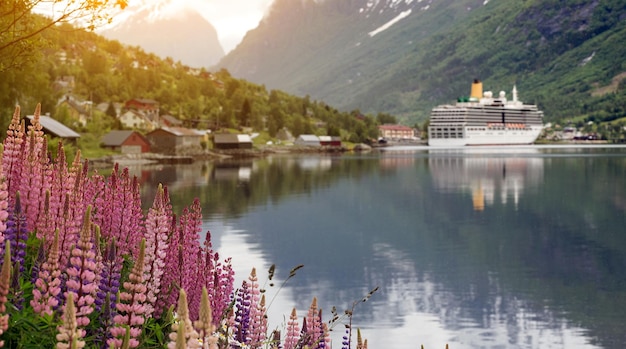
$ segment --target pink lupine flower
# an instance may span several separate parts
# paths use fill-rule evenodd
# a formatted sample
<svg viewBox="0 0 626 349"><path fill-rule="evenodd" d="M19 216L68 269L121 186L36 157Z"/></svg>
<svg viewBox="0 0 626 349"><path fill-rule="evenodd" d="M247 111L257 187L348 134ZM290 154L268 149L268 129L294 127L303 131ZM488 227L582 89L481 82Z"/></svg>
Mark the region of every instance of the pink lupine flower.
<svg viewBox="0 0 626 349"><path fill-rule="evenodd" d="M2 267L0 271L0 336L8 329L9 319L9 315L5 314L6 310L6 305L8 292L10 287L11 271L10 245L7 245L4 256L3 261ZM4 341L0 341L0 347L4 346Z"/></svg>
<svg viewBox="0 0 626 349"><path fill-rule="evenodd" d="M84 348L86 342L83 340L84 334L84 330L79 329L77 320L73 293L69 293L67 297L62 318L62 324L57 328L59 333L56 336L57 341L56 349L75 349Z"/></svg>
<svg viewBox="0 0 626 349"><path fill-rule="evenodd" d="M92 238L91 207L88 207L85 216L81 233L80 238L75 247L71 252L70 265L66 270L67 277L66 286L67 289L66 296L73 292L76 299L77 311L76 316L76 320L79 327L84 327L89 324L89 316L94 310L93 305L96 296L97 284L94 282L96 278L96 268L95 255Z"/></svg>
<svg viewBox="0 0 626 349"><path fill-rule="evenodd" d="M16 108L8 128L6 137L3 144L3 169L7 182L7 189L10 195L14 194L18 190L20 181L22 164L23 164L22 158L24 151L24 144L25 128L24 123L20 117L20 107L16 105ZM11 196L9 201L12 204L14 197Z"/></svg>
<svg viewBox="0 0 626 349"><path fill-rule="evenodd" d="M162 185L159 185L152 208L148 212L146 220L146 248L144 272L146 277L147 294L146 311L146 316L151 316L155 309L157 299L161 286L161 281L165 267L165 260L167 256L167 250L169 242L169 235L171 227L172 212L168 197Z"/></svg>
<svg viewBox="0 0 626 349"><path fill-rule="evenodd" d="M199 263L201 263L201 270L205 272L198 277L203 277L203 283L209 293L210 304L214 314L213 319L214 325L218 326L222 318L227 317L224 313L231 301L234 288L234 273L230 258L220 263L219 254L212 249L211 238L211 233L207 231L202 253L202 257Z"/></svg>
<svg viewBox="0 0 626 349"><path fill-rule="evenodd" d="M154 316L158 317L162 314L164 310L168 308L170 304L175 304L177 301L178 293L177 291L181 284L181 270L182 258L179 247L180 236L177 231L177 218L174 213L172 217L168 247L166 253L165 264L162 277L161 278L161 289L157 296L157 302L155 307Z"/></svg>
<svg viewBox="0 0 626 349"><path fill-rule="evenodd" d="M136 255L139 244L144 235L143 217L141 209L141 201L138 183L136 177L131 179L127 168L123 169L121 174L119 174L119 166L116 164L112 173L106 182L100 187L102 192L94 198L94 223L101 227L102 236L105 241L110 241L113 237L117 242L117 257L121 263L124 255L130 256Z"/></svg>
<svg viewBox="0 0 626 349"><path fill-rule="evenodd" d="M317 299L318 298L314 297L311 305L308 312L306 320L307 325L306 332L309 338L308 343L309 346L314 348L323 347L326 342L327 338L327 334L325 329L323 325L322 316L322 311L317 306Z"/></svg>
<svg viewBox="0 0 626 349"><path fill-rule="evenodd" d="M3 171L4 167L3 164L2 151L0 151L0 246L4 246L4 233L7 227L6 224L9 215L8 211L9 203L9 198L8 187L5 175Z"/></svg>
<svg viewBox="0 0 626 349"><path fill-rule="evenodd" d="M249 283L249 288L248 288L250 296L249 313L249 328L248 333L249 339L247 343L251 348L258 348L266 340L267 320L265 316L266 309L265 308L265 298L261 296L260 288L256 272L256 268L253 268L248 279Z"/></svg>
<svg viewBox="0 0 626 349"><path fill-rule="evenodd" d="M116 305L116 309L119 313L114 318L115 326L109 330L113 337L107 341L107 344L116 348L121 348L127 327L130 331L130 338L128 344L129 348L136 348L139 344L138 337L140 336L142 327L145 320L144 315L145 310L144 303L146 300L146 287L143 283L144 266L145 256L145 240L142 240L137 258L134 266L129 276L129 280L123 283L123 290L119 295L119 301Z"/></svg>
<svg viewBox="0 0 626 349"><path fill-rule="evenodd" d="M202 286L200 282L200 276L206 271L198 270L197 266L199 265L201 253L200 244L200 236L202 221L201 207L198 199L195 199L193 203L188 209L184 209L180 219L179 229L182 258L182 280L181 287L185 289L188 294L190 318L195 319L198 317Z"/></svg>
<svg viewBox="0 0 626 349"><path fill-rule="evenodd" d="M261 348L266 340L267 338L267 321L265 302L265 295L262 295L260 300L257 305L253 310L251 317L251 329L250 333L251 337L249 344L251 348Z"/></svg>
<svg viewBox="0 0 626 349"><path fill-rule="evenodd" d="M57 217L57 229L59 232L59 241L61 254L60 257L60 265L66 265L71 257L71 252L80 236L81 229L79 223L78 225L75 219L75 210L71 206L71 201L70 194L66 193L64 197L62 215Z"/></svg>
<svg viewBox="0 0 626 349"><path fill-rule="evenodd" d="M157 313L166 308L168 304L175 303L178 295L173 290L180 288L184 288L189 296L189 310L192 318L197 319L201 294L202 281L206 279L202 276L209 271L201 269L202 263L200 246L199 241L199 233L201 230L201 207L197 198L189 208L184 208L178 226L175 225L175 217L173 217L172 233L167 251L167 256L164 274L162 279L161 292L162 300L157 302Z"/></svg>
<svg viewBox="0 0 626 349"><path fill-rule="evenodd" d="M295 349L298 343L300 336L300 329L297 316L296 310L297 309L293 308L287 325L287 333L285 337L284 345L284 349Z"/></svg>
<svg viewBox="0 0 626 349"><path fill-rule="evenodd" d="M23 155L20 182L16 183L21 194L22 205L28 226L35 227L41 207L42 199L45 193L49 178L49 158L47 150L47 142L42 131L43 127L40 123L40 114L41 106L38 104L35 111L34 116L28 129L26 137L25 151Z"/></svg>
<svg viewBox="0 0 626 349"><path fill-rule="evenodd" d="M59 267L59 250L58 231L55 236L50 250L47 259L40 268L38 278L36 279L33 291L33 298L30 303L36 313L40 315L44 314L51 315L59 303L58 297L61 290L61 271Z"/></svg>

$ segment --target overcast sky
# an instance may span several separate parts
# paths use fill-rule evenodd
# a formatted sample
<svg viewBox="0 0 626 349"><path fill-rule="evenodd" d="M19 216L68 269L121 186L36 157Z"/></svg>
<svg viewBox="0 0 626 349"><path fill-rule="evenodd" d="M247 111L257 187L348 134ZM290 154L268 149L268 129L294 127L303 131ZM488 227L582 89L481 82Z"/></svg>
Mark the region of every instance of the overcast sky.
<svg viewBox="0 0 626 349"><path fill-rule="evenodd" d="M251 29L256 28L271 4L274 0L185 0L191 2L203 5L197 5L204 17L216 28L221 44L226 52L232 50L243 38L246 32Z"/></svg>
<svg viewBox="0 0 626 349"><path fill-rule="evenodd" d="M169 14L173 14L182 7L191 7L197 10L216 28L220 42L225 51L228 52L236 47L236 46L243 38L246 32L257 27L260 21L268 10L273 0L129 0L129 7L120 14L122 18L127 15L134 9L147 5L162 4L167 4L163 11Z"/></svg>

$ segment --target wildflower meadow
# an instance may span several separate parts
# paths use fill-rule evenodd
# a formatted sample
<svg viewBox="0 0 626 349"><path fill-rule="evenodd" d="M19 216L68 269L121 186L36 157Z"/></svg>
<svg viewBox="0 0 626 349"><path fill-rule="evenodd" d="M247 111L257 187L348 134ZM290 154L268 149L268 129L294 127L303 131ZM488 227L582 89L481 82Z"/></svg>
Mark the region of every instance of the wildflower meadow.
<svg viewBox="0 0 626 349"><path fill-rule="evenodd" d="M148 212L142 212L138 180L116 165L107 177L89 169L89 162L80 160L80 150L72 161L67 160L61 143L56 154L49 154L47 140L39 123L40 107L36 109L31 125L26 129L17 106L7 132L0 158L0 255L3 261L0 273L0 345L9 348L312 348L331 348L330 331L333 325L341 323L346 332L340 348L366 348L367 344L358 331L353 336L351 323L354 306L370 298L375 289L344 312L331 311L331 320L325 322L314 298L306 315L300 319L294 307L285 328L268 329L266 301L255 270L239 285L234 285L234 272L230 258L222 258L212 247L209 232L204 242L200 241L202 216L200 203L197 199L177 215L172 209L167 188L161 185ZM286 280L296 275L299 266L291 270ZM270 281L274 273L273 267L267 272Z"/></svg>

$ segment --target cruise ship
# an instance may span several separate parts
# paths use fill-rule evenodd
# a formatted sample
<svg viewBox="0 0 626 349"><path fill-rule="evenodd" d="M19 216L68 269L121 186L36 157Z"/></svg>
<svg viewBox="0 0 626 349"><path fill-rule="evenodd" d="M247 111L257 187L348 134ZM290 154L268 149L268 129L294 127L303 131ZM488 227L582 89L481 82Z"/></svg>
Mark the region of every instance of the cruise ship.
<svg viewBox="0 0 626 349"><path fill-rule="evenodd" d="M470 98L460 98L456 104L442 105L436 107L432 110L428 130L429 146L448 147L482 145L508 145L531 144L537 139L543 127L543 112L539 110L536 105L525 104L518 100L517 90L514 85L512 92L512 98L508 100L505 92L501 91L496 98L490 90L483 93L482 82L476 80L472 83Z"/></svg>

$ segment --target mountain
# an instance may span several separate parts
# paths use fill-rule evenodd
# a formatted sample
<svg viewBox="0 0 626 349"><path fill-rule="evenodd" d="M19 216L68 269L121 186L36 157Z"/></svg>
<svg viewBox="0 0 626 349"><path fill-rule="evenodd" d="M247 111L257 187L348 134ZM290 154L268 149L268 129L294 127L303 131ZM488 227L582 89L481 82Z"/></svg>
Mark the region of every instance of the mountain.
<svg viewBox="0 0 626 349"><path fill-rule="evenodd" d="M301 0L276 0L271 10L257 28L249 32L238 46L220 61L216 68L227 68L234 76L299 95L307 95L324 101L341 109L391 113L409 122L426 120L432 107L468 94L471 81L475 78L481 79L487 89L510 91L515 83L523 101L539 104L545 111L547 120L597 112L612 107L611 95L616 93L626 101L623 79L626 66L622 63L626 53L626 0L496 0ZM621 106L619 113L626 113Z"/></svg>
<svg viewBox="0 0 626 349"><path fill-rule="evenodd" d="M163 58L169 57L191 67L209 67L215 64L223 57L225 53L219 42L215 28L196 11L188 7L173 14L167 11L161 11L153 6L149 7L144 6L139 9L129 9L126 13L130 13L123 21L115 26L102 31L101 35L109 39L117 40L125 44L140 46L146 51L154 53Z"/></svg>

